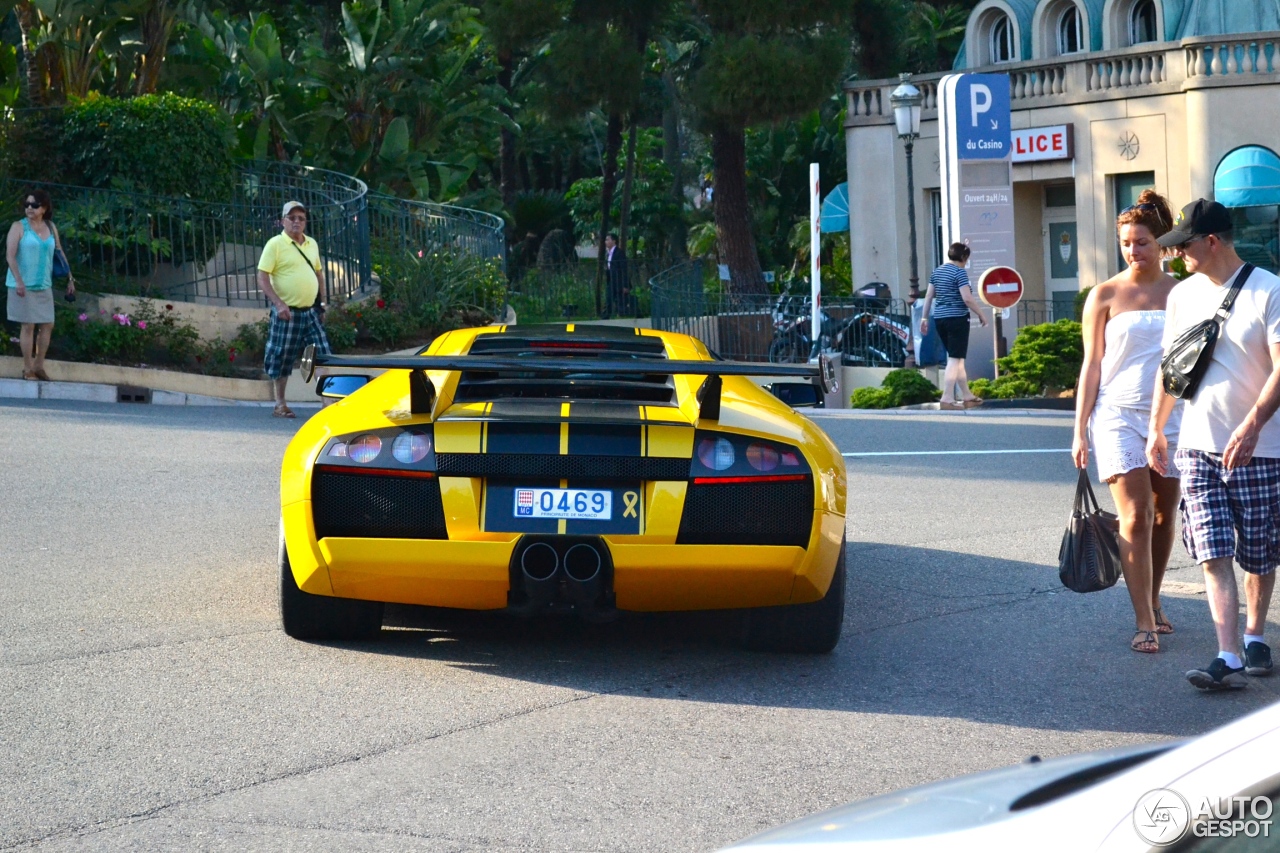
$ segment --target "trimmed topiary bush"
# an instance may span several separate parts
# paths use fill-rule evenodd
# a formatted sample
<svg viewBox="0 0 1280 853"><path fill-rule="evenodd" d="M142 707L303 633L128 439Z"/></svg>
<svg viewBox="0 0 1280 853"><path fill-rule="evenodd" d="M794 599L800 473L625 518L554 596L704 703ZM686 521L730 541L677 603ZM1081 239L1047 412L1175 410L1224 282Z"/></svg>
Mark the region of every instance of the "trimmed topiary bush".
<svg viewBox="0 0 1280 853"><path fill-rule="evenodd" d="M882 388L863 387L853 390L851 397L851 407L861 409L884 409L892 406L892 392Z"/></svg>
<svg viewBox="0 0 1280 853"><path fill-rule="evenodd" d="M882 383L882 387L893 395L893 406L911 405L932 402L940 398L942 392L919 372L912 369L901 368L889 372Z"/></svg>
<svg viewBox="0 0 1280 853"><path fill-rule="evenodd" d="M68 171L67 182L86 186L127 188L138 192L213 201L229 199L235 176L231 128L224 112L214 104L169 93L121 99L93 94L64 108L61 147Z"/></svg>
<svg viewBox="0 0 1280 853"><path fill-rule="evenodd" d="M942 393L917 370L902 368L888 372L880 388L872 388L868 387L855 389L851 397L851 408L879 409L924 403L937 400Z"/></svg>

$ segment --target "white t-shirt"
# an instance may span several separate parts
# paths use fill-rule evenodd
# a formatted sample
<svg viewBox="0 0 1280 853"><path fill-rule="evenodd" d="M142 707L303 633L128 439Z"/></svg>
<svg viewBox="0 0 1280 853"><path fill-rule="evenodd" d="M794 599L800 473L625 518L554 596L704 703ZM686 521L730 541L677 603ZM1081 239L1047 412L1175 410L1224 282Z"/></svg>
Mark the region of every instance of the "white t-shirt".
<svg viewBox="0 0 1280 853"><path fill-rule="evenodd" d="M1217 454L1223 453L1231 436L1254 406L1273 369L1269 346L1280 342L1280 277L1256 268L1240 291L1217 342L1209 366L1193 399L1184 401L1179 447ZM1239 270L1220 287L1203 274L1195 274L1176 285L1168 297L1163 345L1165 352L1181 332L1211 317L1217 311ZM1280 417L1274 417L1262 427L1254 456L1280 459Z"/></svg>

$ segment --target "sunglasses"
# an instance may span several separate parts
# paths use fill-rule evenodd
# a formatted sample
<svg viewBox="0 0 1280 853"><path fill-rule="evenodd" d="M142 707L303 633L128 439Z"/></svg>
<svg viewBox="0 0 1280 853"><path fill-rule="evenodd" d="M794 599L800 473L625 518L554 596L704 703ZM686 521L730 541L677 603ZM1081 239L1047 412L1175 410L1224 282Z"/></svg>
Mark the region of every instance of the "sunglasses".
<svg viewBox="0 0 1280 853"><path fill-rule="evenodd" d="M1139 204L1134 204L1127 207L1122 210L1119 215L1123 216L1128 213L1136 210L1142 212L1152 212L1156 213L1158 219L1163 223L1165 218L1158 205L1151 203L1143 203Z"/></svg>
<svg viewBox="0 0 1280 853"><path fill-rule="evenodd" d="M28 201L24 203L26 209L38 209L43 207L43 203Z"/></svg>
<svg viewBox="0 0 1280 853"><path fill-rule="evenodd" d="M307 222L307 216L296 216L292 215L287 217L286 217L289 221L298 222Z"/></svg>
<svg viewBox="0 0 1280 853"><path fill-rule="evenodd" d="M1214 235L1205 234L1197 235L1187 240L1172 247L1173 251L1180 252L1184 251L1188 247L1195 242Z"/></svg>

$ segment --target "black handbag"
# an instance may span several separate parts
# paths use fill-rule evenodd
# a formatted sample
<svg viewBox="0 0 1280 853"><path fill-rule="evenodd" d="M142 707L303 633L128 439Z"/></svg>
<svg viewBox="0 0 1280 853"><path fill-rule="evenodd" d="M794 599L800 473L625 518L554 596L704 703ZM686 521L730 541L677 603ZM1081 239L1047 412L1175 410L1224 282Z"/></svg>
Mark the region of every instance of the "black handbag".
<svg viewBox="0 0 1280 853"><path fill-rule="evenodd" d="M1071 516L1061 543L1059 557L1059 575L1064 586L1076 592L1085 593L1103 590L1115 585L1121 575L1121 564L1119 548L1118 519L1116 515L1101 510L1092 489L1086 469L1081 469Z"/></svg>
<svg viewBox="0 0 1280 853"><path fill-rule="evenodd" d="M66 278L70 276L70 268L65 256L61 250L55 248L53 256L51 273L53 278Z"/></svg>
<svg viewBox="0 0 1280 853"><path fill-rule="evenodd" d="M1182 332L1174 341L1163 357L1160 365L1163 388L1170 396L1181 399L1192 399L1211 362L1214 348L1237 295L1255 268L1252 264L1244 264L1219 308L1212 317Z"/></svg>

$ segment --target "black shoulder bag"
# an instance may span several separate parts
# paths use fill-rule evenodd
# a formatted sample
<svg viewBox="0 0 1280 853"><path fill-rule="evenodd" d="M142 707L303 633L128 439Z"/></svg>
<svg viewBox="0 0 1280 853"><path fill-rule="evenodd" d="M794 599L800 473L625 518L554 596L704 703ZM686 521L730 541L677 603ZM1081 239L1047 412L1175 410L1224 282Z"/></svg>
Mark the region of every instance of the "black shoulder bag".
<svg viewBox="0 0 1280 853"><path fill-rule="evenodd" d="M1212 317L1182 332L1174 341L1162 359L1160 367L1163 387L1170 396L1181 399L1192 399L1212 359L1212 354L1225 322L1240 291L1256 267L1251 264L1244 264L1219 308Z"/></svg>
<svg viewBox="0 0 1280 853"><path fill-rule="evenodd" d="M1071 516L1060 545L1059 564L1060 580L1066 588L1082 593L1104 590L1114 585L1122 574L1118 540L1118 517L1100 509L1088 478L1087 470L1081 468Z"/></svg>
<svg viewBox="0 0 1280 853"><path fill-rule="evenodd" d="M321 269L315 267L296 242L290 239L290 243L317 275L318 283L323 285L323 281L320 278ZM324 286L318 287L316 299L312 307L323 318L325 307L323 302ZM323 267L323 261L320 266Z"/></svg>

